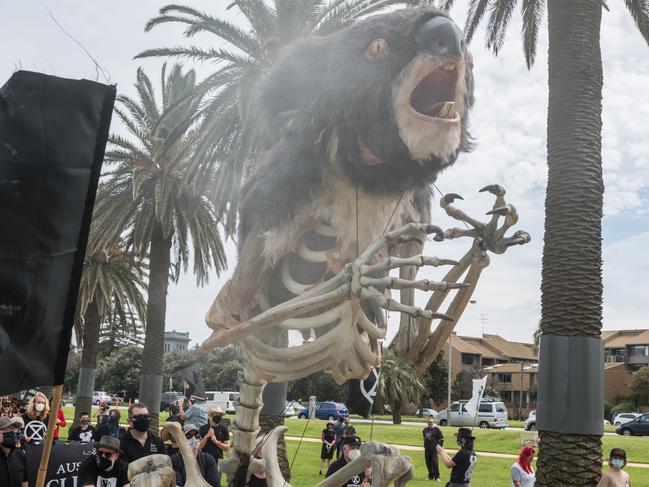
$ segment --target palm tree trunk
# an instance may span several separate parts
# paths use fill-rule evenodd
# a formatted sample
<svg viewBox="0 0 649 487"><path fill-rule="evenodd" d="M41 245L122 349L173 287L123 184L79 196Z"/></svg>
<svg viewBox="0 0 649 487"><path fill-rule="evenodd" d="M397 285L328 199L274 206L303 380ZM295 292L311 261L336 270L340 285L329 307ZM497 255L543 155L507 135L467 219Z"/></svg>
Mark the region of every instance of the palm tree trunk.
<svg viewBox="0 0 649 487"><path fill-rule="evenodd" d="M401 410L402 406L401 402L395 402L392 406L392 416L393 424L400 424L402 423Z"/></svg>
<svg viewBox="0 0 649 487"><path fill-rule="evenodd" d="M596 339L600 336L602 317L601 228L603 189L601 154L601 125L602 69L600 46L601 2L589 0L549 0L548 5L549 49L548 167L549 173L546 200L546 218L542 278L542 345L544 337L590 337ZM540 431L540 448L536 486L566 486L597 485L601 472L601 436L594 434L570 434L570 425L561 431ZM578 391L579 384L595 384L601 382L602 370L595 366L567 388ZM581 398L582 404L601 404L604 398L593 395ZM543 415L544 393L539 382L539 417ZM548 415L561 415L560 411L548 411Z"/></svg>
<svg viewBox="0 0 649 487"><path fill-rule="evenodd" d="M166 302L171 261L170 256L172 235L165 237L160 222L155 222L152 232L149 259L150 266L145 337L139 395L139 400L147 404L151 417L150 430L157 434L160 399L162 389L164 342L165 321L166 313Z"/></svg>
<svg viewBox="0 0 649 487"><path fill-rule="evenodd" d="M84 314L83 335L83 344L75 408L73 426L76 426L81 412L91 412L92 400L92 394L94 389L97 358L101 322L99 314L99 309L95 298L88 305Z"/></svg>

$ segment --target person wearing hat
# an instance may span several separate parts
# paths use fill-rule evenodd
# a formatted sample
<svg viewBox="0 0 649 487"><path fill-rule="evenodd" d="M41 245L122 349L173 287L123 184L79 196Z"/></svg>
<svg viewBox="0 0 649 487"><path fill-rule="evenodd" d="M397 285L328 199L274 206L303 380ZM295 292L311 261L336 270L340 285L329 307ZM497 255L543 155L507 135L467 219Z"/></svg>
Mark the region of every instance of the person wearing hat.
<svg viewBox="0 0 649 487"><path fill-rule="evenodd" d="M187 423L192 424L199 428L208 423L208 412L206 406L205 398L191 394L189 402L190 406L185 412L183 397L178 397L178 414L181 420Z"/></svg>
<svg viewBox="0 0 649 487"><path fill-rule="evenodd" d="M216 460L210 455L200 451L200 436L199 429L194 425L185 422L183 428L183 432L189 443L193 453L196 457L197 463L202 477L213 487L218 487L219 483ZM176 485L183 487L187 481L184 460L180 450L171 456L172 466L176 475Z"/></svg>
<svg viewBox="0 0 649 487"><path fill-rule="evenodd" d="M322 430L321 439L322 445L320 457L321 461L319 475L322 475L323 468L326 464L327 470L331 462L335 448L337 437L336 433L334 430L334 425L333 421L328 421L325 429Z"/></svg>
<svg viewBox="0 0 649 487"><path fill-rule="evenodd" d="M330 465L324 478L329 477L352 461L360 456L360 448L362 441L357 435L352 435L340 441L340 450L343 455ZM371 468L368 468L357 474L345 482L341 484L341 487L368 487L371 476Z"/></svg>
<svg viewBox="0 0 649 487"><path fill-rule="evenodd" d="M469 428L459 428L456 434L457 443L460 449L451 459L443 446L438 445L437 450L445 466L452 469L451 472L450 480L447 484L447 487L470 487L471 478L477 459L474 449L474 442L475 438Z"/></svg>
<svg viewBox="0 0 649 487"><path fill-rule="evenodd" d="M122 452L120 445L120 441L116 438L105 435L95 444L96 453L83 461L79 466L77 484L80 487L94 487L99 486L122 487L130 485L127 474L128 470L128 464L119 457Z"/></svg>
<svg viewBox="0 0 649 487"><path fill-rule="evenodd" d="M627 465L626 451L620 448L613 448L610 453L609 458L609 462L610 470L606 472L602 475L601 479L597 485L597 487L631 487L631 481L628 473L622 470Z"/></svg>
<svg viewBox="0 0 649 487"><path fill-rule="evenodd" d="M21 424L14 419L3 415L0 419L0 486L5 487L27 487L27 473L25 453L17 447L18 436L15 429Z"/></svg>
<svg viewBox="0 0 649 487"><path fill-rule="evenodd" d="M218 469L218 461L224 457L224 451L230 450L230 436L228 428L222 424L222 418L225 412L218 406L209 409L208 414L208 423L199 428L200 436L200 448L202 452L209 454L214 458L217 464L218 478L220 482L216 485L220 485L221 473Z"/></svg>

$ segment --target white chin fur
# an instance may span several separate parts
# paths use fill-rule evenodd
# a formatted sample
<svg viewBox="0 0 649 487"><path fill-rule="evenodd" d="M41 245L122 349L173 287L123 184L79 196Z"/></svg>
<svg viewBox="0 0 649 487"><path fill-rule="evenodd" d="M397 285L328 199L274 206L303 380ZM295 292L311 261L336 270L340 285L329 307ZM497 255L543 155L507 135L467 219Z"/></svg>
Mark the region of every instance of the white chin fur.
<svg viewBox="0 0 649 487"><path fill-rule="evenodd" d="M459 115L455 120L433 119L417 112L411 106L410 97L417 84L430 72L432 67L440 62L425 54L419 54L406 67L394 83L392 100L394 113L400 136L408 148L413 159L420 160L427 160L433 157L441 158L443 165L454 155L460 145L461 137L461 121ZM456 113L460 114L464 112L464 95L465 91L464 62L460 62L457 67L458 71L455 106Z"/></svg>

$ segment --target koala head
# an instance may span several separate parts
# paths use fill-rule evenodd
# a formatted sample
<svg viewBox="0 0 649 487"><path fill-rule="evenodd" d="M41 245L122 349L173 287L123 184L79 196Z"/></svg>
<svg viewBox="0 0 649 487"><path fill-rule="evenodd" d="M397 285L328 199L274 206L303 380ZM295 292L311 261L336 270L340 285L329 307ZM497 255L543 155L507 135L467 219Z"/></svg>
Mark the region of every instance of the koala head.
<svg viewBox="0 0 649 487"><path fill-rule="evenodd" d="M472 58L465 45L462 32L446 14L434 9L405 9L389 13L368 17L331 35L304 39L291 45L265 75L258 89L260 117L269 134L269 141L287 139L311 148L324 163L337 164L346 177L372 191L401 191L430 184L441 170L455 161L459 152L469 150L468 113L473 101Z"/></svg>

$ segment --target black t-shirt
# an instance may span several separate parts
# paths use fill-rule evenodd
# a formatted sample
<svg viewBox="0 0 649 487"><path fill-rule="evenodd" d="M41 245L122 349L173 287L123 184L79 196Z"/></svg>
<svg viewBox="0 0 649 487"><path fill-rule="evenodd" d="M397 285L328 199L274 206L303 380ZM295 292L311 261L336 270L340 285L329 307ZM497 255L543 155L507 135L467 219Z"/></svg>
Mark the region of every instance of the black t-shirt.
<svg viewBox="0 0 649 487"><path fill-rule="evenodd" d="M128 464L122 460L118 458L112 469L108 472L100 472L96 462L95 455L83 461L79 466L77 485L79 487L90 485L98 487L122 487L129 483L127 475L128 468Z"/></svg>
<svg viewBox="0 0 649 487"><path fill-rule="evenodd" d="M93 438L95 441L99 441L101 437L106 436L111 436L110 430L108 424L102 424L95 430ZM118 438L127 431L124 427L119 427L117 436Z"/></svg>
<svg viewBox="0 0 649 487"><path fill-rule="evenodd" d="M218 487L219 483L218 474L217 461L210 455L201 451L197 457L197 462L200 474L207 483L214 487ZM181 487L185 485L186 481L186 471L183 459L180 453L175 453L171 458L172 466L176 476L176 484Z"/></svg>
<svg viewBox="0 0 649 487"><path fill-rule="evenodd" d="M330 476L347 465L343 456L342 455L339 459L329 465L325 478ZM354 487L358 486L363 483L364 477L364 472L362 472L356 475L355 475L347 481L341 484L341 487Z"/></svg>
<svg viewBox="0 0 649 487"><path fill-rule="evenodd" d="M267 487L267 483L265 478L262 478L256 477L253 473L250 478L250 480L248 484L249 487Z"/></svg>
<svg viewBox="0 0 649 487"><path fill-rule="evenodd" d="M473 450L460 449L451 460L457 465L451 469L450 483L469 483L477 460L477 456Z"/></svg>
<svg viewBox="0 0 649 487"><path fill-rule="evenodd" d="M152 435L149 431L147 434L147 438L143 446L137 439L135 439L131 434L130 430L120 435L120 447L123 452L121 458L128 463L143 457L154 454L166 454L166 446L160 437Z"/></svg>
<svg viewBox="0 0 649 487"><path fill-rule="evenodd" d="M209 438L202 451L211 455L217 460L223 458L223 451L214 443ZM228 428L220 423L213 427L216 439L221 442L228 441L230 438ZM200 427L199 431L201 438L205 438L207 435L211 425L209 423Z"/></svg>
<svg viewBox="0 0 649 487"><path fill-rule="evenodd" d="M80 426L71 429L68 437L68 441L80 441L86 443L93 441L95 432L94 426L88 426L87 430L82 430Z"/></svg>
<svg viewBox="0 0 649 487"><path fill-rule="evenodd" d="M443 435L441 431L438 427L434 426L435 427L428 427L424 428L422 432L424 440L424 446L425 450L435 450L441 439L443 439Z"/></svg>
<svg viewBox="0 0 649 487"><path fill-rule="evenodd" d="M0 450L0 486L5 487L21 487L23 482L27 480L27 473L25 453L21 450L14 447L6 457L3 450Z"/></svg>

